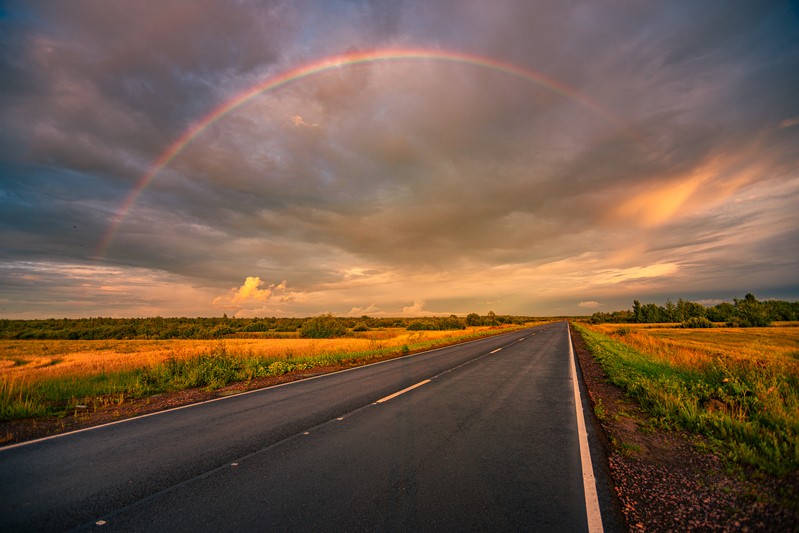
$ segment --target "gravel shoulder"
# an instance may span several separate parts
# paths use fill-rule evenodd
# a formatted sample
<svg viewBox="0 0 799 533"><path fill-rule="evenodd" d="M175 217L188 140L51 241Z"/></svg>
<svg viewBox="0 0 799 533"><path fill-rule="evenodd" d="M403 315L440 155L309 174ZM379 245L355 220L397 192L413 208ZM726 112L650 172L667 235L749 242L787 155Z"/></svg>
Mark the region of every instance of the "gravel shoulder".
<svg viewBox="0 0 799 533"><path fill-rule="evenodd" d="M779 479L748 468L729 464L714 454L704 451L702 439L684 432L668 431L658 428L644 411L618 387L608 382L605 373L587 349L580 335L572 327L572 339L594 414L594 418L607 459L607 468L629 531L799 531L799 473Z"/></svg>

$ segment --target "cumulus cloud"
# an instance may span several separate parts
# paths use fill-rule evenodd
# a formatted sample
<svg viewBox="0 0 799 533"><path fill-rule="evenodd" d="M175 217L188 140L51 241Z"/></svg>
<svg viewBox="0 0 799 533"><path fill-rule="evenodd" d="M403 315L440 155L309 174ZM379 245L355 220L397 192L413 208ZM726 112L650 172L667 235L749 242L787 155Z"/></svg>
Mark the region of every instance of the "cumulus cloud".
<svg viewBox="0 0 799 533"><path fill-rule="evenodd" d="M346 315L353 316L373 315L377 314L378 315L383 314L380 308L375 304L371 304L365 307L352 307Z"/></svg>
<svg viewBox="0 0 799 533"><path fill-rule="evenodd" d="M285 292L287 282L283 281L277 285L271 284L265 289L259 288L265 283L258 277L252 277L248 276L240 287L236 288L231 288L229 295L216 297L211 303L216 307L233 308L250 307L258 305L271 299L275 292ZM280 301L291 301L292 296L283 294Z"/></svg>
<svg viewBox="0 0 799 533"><path fill-rule="evenodd" d="M293 124L298 127L304 126L307 127L318 127L320 124L313 123L309 123L304 120L302 116L298 115L294 115L289 118Z"/></svg>
<svg viewBox="0 0 799 533"><path fill-rule="evenodd" d="M401 315L419 315L424 313L424 301L414 301L413 305L403 307L401 311Z"/></svg>
<svg viewBox="0 0 799 533"><path fill-rule="evenodd" d="M581 301L578 305L579 308L584 309L594 309L598 308L602 306L602 304L596 301Z"/></svg>

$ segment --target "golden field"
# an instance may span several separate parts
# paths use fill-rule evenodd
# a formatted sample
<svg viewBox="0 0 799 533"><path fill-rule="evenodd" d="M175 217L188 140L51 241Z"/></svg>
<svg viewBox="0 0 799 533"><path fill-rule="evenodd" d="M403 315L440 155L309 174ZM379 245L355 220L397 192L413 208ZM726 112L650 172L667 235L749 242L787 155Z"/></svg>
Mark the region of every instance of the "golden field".
<svg viewBox="0 0 799 533"><path fill-rule="evenodd" d="M490 330L490 327L471 327L464 330L410 332L404 329L386 329L362 333L358 336L331 339L273 338L230 338L219 340L0 340L0 378L11 381L31 382L60 377L96 375L153 366L168 359L187 359L216 351L222 346L230 356L269 359L285 359L308 358L325 354L359 352L439 341L445 343L451 339Z"/></svg>
<svg viewBox="0 0 799 533"><path fill-rule="evenodd" d="M649 412L654 422L668 428L683 429L706 437L709 446L731 461L752 465L777 475L796 475L799 471L799 327L719 328L695 329L629 324L576 325L590 350L608 375L610 381L623 389Z"/></svg>
<svg viewBox="0 0 799 533"><path fill-rule="evenodd" d="M754 328L676 328L671 325L631 324L609 324L591 325L586 327L619 340L656 359L676 366L699 370L722 359L729 364L765 368L779 367L780 372L799 377L799 323L783 323L772 327Z"/></svg>

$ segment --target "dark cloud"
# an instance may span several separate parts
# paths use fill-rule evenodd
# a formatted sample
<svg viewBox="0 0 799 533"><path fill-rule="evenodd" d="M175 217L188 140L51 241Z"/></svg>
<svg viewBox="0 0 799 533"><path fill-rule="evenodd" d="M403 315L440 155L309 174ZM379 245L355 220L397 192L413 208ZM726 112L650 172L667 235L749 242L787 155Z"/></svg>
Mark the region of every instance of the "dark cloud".
<svg viewBox="0 0 799 533"><path fill-rule="evenodd" d="M151 296L168 282L197 299L197 314L216 312L211 302L257 277L265 288L287 280L292 298L259 300L258 312L294 314L352 310L464 312L489 304L498 312L580 312L579 302L602 306L641 294L663 295L670 290L720 294L780 288L788 298L799 295L794 204L797 192L799 55L796 10L786 3L714 2L709 3L541 2L307 0L299 2L210 1L133 4L129 2L9 3L0 31L0 156L4 278L0 296L15 313L40 313L46 286L14 284L41 266L50 273L61 264L68 275L46 287L59 310L93 272L118 279L129 269L142 296L130 295L122 307L108 307L113 290L97 289L95 306L84 297L78 312L148 313L160 304L165 315L178 308ZM153 164L187 129L234 96L285 71L332 54L402 46L458 50L511 63L554 81L550 86L479 65L432 60L380 61L331 69L260 94L205 129L160 171L127 212L123 202ZM114 218L125 215L108 249L93 257Z"/></svg>

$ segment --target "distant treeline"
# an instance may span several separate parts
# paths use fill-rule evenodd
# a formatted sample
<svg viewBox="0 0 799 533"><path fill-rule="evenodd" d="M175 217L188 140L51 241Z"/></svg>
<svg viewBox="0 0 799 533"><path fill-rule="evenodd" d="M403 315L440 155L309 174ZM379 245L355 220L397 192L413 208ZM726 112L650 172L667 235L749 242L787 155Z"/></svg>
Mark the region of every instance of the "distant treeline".
<svg viewBox="0 0 799 533"><path fill-rule="evenodd" d="M724 302L711 307L707 307L697 303L679 299L676 304L668 300L663 307L652 303L642 304L636 299L633 303L633 309L608 313L600 312L592 314L591 323L680 323L685 327L710 327L715 323L723 323L730 327L761 327L770 325L773 321L799 321L799 302L791 302L776 300L759 301L749 292L743 299L734 298L733 303Z"/></svg>
<svg viewBox="0 0 799 533"><path fill-rule="evenodd" d="M349 317L337 317L330 315L301 318L217 318L131 318L127 319L101 318L26 320L0 320L0 339L47 339L78 340L129 339L212 339L230 336L277 337L290 337L297 336L311 338L332 337L384 328L405 328L411 330L439 330L464 329L468 326L514 324L521 324L536 320L532 317L502 316L491 313L483 316L472 313L463 318L452 315L448 317L401 318Z"/></svg>

